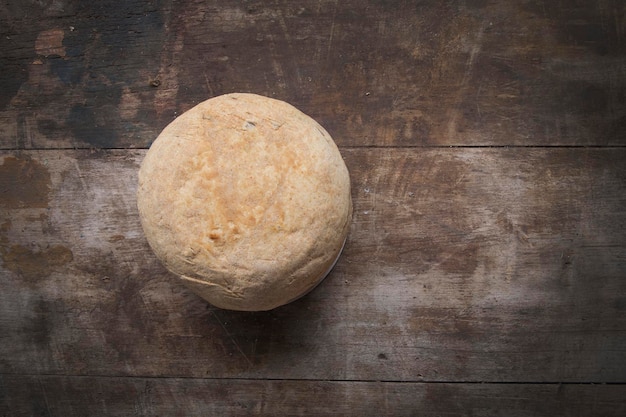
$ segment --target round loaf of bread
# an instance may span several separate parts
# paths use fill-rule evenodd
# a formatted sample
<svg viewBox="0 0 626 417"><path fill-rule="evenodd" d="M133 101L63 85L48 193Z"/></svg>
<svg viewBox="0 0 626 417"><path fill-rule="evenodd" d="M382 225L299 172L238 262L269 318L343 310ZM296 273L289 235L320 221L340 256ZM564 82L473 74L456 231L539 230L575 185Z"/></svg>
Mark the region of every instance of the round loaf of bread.
<svg viewBox="0 0 626 417"><path fill-rule="evenodd" d="M202 102L180 116L165 128L151 146L140 167L137 200L142 226L150 246L168 270L177 275L189 288L215 306L226 309L252 311L269 310L297 299L315 287L328 273L340 255L349 229L352 212L349 173L336 145L330 136L316 121L285 102L253 94L227 94Z"/></svg>

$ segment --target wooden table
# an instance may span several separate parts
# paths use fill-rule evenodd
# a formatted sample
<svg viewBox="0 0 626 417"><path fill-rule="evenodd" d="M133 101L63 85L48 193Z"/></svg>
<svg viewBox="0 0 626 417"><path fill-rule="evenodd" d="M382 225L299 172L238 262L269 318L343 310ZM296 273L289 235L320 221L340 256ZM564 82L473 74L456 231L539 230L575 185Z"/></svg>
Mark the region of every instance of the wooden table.
<svg viewBox="0 0 626 417"><path fill-rule="evenodd" d="M0 416L380 415L569 416L626 416L626 4L622 1L340 1L336 0L244 1L157 0L95 1L61 0L35 2L7 1L0 8ZM269 312L247 313L218 310L190 292L165 271L148 247L140 226L135 201L138 166L155 136L178 115L209 97L235 91L256 93L288 101L319 121L334 137L350 170L355 211L345 251L333 272L318 288L301 300Z"/></svg>

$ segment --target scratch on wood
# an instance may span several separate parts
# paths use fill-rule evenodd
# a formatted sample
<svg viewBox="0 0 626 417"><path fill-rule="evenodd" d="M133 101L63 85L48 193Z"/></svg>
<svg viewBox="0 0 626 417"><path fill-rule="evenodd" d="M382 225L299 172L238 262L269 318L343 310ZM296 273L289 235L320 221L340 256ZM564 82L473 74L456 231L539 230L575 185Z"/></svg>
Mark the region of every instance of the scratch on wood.
<svg viewBox="0 0 626 417"><path fill-rule="evenodd" d="M618 40L621 46L622 40L624 36L624 32L623 28L622 23L619 18L620 14L619 15L619 10L615 6L613 13L614 15L616 31Z"/></svg>
<svg viewBox="0 0 626 417"><path fill-rule="evenodd" d="M46 410L48 416L52 416L51 412L50 411L49 403L47 397L46 391L44 386L42 383L40 378L38 378L38 382L43 394Z"/></svg>
<svg viewBox="0 0 626 417"><path fill-rule="evenodd" d="M181 33L170 35L173 39L166 42L160 61L160 67L156 78L161 81L161 88L157 89L155 96L155 109L158 117L161 117L172 110L175 115L176 103L175 103L179 88L179 79L180 66L174 64L180 62L184 44L184 35ZM172 116L168 113L167 117Z"/></svg>
<svg viewBox="0 0 626 417"><path fill-rule="evenodd" d="M282 10L279 9L276 15L277 15L278 21L286 41L288 48L290 52L290 56L295 57L298 55L295 51L294 52L292 39L289 33L287 25ZM298 86L302 84L302 79L300 69L297 60L294 60L296 77L298 82Z"/></svg>
<svg viewBox="0 0 626 417"><path fill-rule="evenodd" d="M33 148L33 136L31 130L29 121L27 116L20 114L17 119L17 125L16 146L19 150L20 147L25 148Z"/></svg>
<svg viewBox="0 0 626 417"><path fill-rule="evenodd" d="M455 136L457 121L459 114L458 106L462 99L467 89L468 83L472 74L476 58L482 47L482 39L484 32L484 24L482 24L477 34L468 58L466 64L465 70L462 78L460 87L456 96L450 118L448 122L448 138L451 138Z"/></svg>
<svg viewBox="0 0 626 417"><path fill-rule="evenodd" d="M211 314L213 315L224 331L229 338L235 346L239 352L245 359L252 368L253 364L253 363L243 351L235 339L230 333L227 329L223 322L221 321L215 312L215 311L211 310Z"/></svg>
<svg viewBox="0 0 626 417"><path fill-rule="evenodd" d="M214 97L215 96L214 91L212 88L207 75L206 76L206 72L203 74L204 76L207 88L207 90L210 95L210 97Z"/></svg>
<svg viewBox="0 0 626 417"><path fill-rule="evenodd" d="M272 65L275 73L277 77L277 83L279 87L283 90L287 88L286 78L284 73L280 62L276 58L276 45L274 37L271 33L268 33L269 44L268 45L270 50L270 54L272 58Z"/></svg>
<svg viewBox="0 0 626 417"><path fill-rule="evenodd" d="M466 173L463 173L455 182L453 186L453 188L454 188L458 187L461 182L465 179L466 175Z"/></svg>
<svg viewBox="0 0 626 417"><path fill-rule="evenodd" d="M338 0L336 0L334 4L334 7L332 19L330 30L328 45L327 58L328 60L330 57L330 52L331 52L334 33L336 17L338 5Z"/></svg>
<svg viewBox="0 0 626 417"><path fill-rule="evenodd" d="M383 384L384 401L384 405L385 415L390 415L389 410L388 388L388 384Z"/></svg>
<svg viewBox="0 0 626 417"><path fill-rule="evenodd" d="M82 186L84 190L87 190L87 185L83 177L83 174L76 159L73 160L74 167L75 167L78 174L78 177Z"/></svg>
<svg viewBox="0 0 626 417"><path fill-rule="evenodd" d="M151 315L153 312L153 310L148 302L147 303L145 297L139 290L138 294L140 299L142 303L145 307L150 313Z"/></svg>
<svg viewBox="0 0 626 417"><path fill-rule="evenodd" d="M482 83L481 81L477 90L475 98L477 114L478 114L479 119L482 119L482 115L481 110L479 103L480 99L480 95L482 88Z"/></svg>

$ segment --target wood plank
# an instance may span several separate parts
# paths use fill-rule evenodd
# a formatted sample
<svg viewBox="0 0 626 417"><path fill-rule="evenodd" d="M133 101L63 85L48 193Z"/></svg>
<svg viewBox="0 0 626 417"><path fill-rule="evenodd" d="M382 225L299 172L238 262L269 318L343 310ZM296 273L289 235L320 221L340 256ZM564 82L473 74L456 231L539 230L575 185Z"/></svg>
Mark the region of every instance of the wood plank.
<svg viewBox="0 0 626 417"><path fill-rule="evenodd" d="M65 1L22 3L0 8L0 147L5 149L94 147L99 148L147 147L165 125L188 108L212 96L235 91L257 93L289 101L321 122L341 146L515 145L626 145L626 43L625 39L626 3L618 1L541 3L468 1L464 2L409 1L404 2L312 0L264 2L221 1L219 5L197 0L166 1L144 0L81 2Z"/></svg>
<svg viewBox="0 0 626 417"><path fill-rule="evenodd" d="M626 412L626 385L456 384L317 381L276 381L146 378L124 378L41 376L6 376L0 376L0 413L16 417L38 415L71 417L93 415L120 416L136 415L177 416L246 416L250 415L271 416L414 416L418 415L457 416L479 415L484 416L623 416Z"/></svg>
<svg viewBox="0 0 626 417"><path fill-rule="evenodd" d="M30 151L4 155L0 169L0 242L2 261L0 272L0 373L123 376L238 377L251 378L471 382L626 382L626 350L626 232L626 149L448 149L342 149L352 177L355 213L346 249L332 274L314 291L296 303L265 313L230 312L212 308L173 279L156 260L143 237L135 205L136 173L145 151Z"/></svg>

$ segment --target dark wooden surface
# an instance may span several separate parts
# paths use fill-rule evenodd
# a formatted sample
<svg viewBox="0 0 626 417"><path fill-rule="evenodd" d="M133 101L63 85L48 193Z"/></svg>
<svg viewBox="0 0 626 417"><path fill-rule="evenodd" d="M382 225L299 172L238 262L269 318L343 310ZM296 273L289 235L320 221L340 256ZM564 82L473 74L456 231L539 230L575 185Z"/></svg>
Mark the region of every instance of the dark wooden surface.
<svg viewBox="0 0 626 417"><path fill-rule="evenodd" d="M384 1L292 0L288 1L114 0L87 1L69 0L26 2L13 0L3 4L0 31L2 50L0 61L0 144L3 148L146 147L172 118L210 96L237 91L253 92L287 100L320 121L342 146L502 145L626 145L625 8L622 0L580 1Z"/></svg>
<svg viewBox="0 0 626 417"><path fill-rule="evenodd" d="M315 415L344 416L405 416L428 415L457 417L469 415L490 416L529 416L545 415L590 416L617 415L624 410L623 389L615 385L604 386L525 384L414 384L398 382L293 381L222 379L109 378L49 376L9 376L4 379L7 393L12 394L7 403L11 410L21 410L15 416L46 415L97 415L116 416L143 415L184 416Z"/></svg>
<svg viewBox="0 0 626 417"><path fill-rule="evenodd" d="M621 1L319 1L57 1L0 3L0 365L0 416L160 415L398 415L623 416L626 412L626 5ZM234 91L253 92L287 100L320 121L337 141L350 171L355 212L345 251L331 275L312 293L292 304L262 314L216 310L180 285L156 260L143 236L135 204L136 174L146 149L167 122L205 98Z"/></svg>

